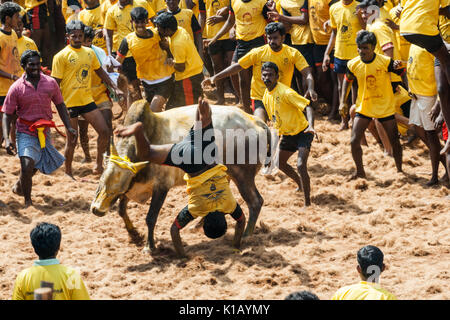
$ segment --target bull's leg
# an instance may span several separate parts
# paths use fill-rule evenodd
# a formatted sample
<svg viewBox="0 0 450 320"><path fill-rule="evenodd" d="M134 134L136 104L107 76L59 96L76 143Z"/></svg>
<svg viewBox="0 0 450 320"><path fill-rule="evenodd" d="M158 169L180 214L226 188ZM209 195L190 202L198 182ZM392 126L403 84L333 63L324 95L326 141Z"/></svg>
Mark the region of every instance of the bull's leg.
<svg viewBox="0 0 450 320"><path fill-rule="evenodd" d="M256 165L248 165L244 166L229 166L230 173L233 179L237 186L240 193L247 205L249 209L249 217L248 221L247 226L244 233L244 237L251 235L253 233L259 214L264 201L262 197L258 191L256 187L255 180L255 176L258 170Z"/></svg>
<svg viewBox="0 0 450 320"><path fill-rule="evenodd" d="M146 247L144 249L145 253L155 249L154 230L159 213L167 195L168 191L167 189L159 189L155 188L152 193L152 197L150 207L146 218L146 222L148 229L148 235Z"/></svg>
<svg viewBox="0 0 450 320"><path fill-rule="evenodd" d="M127 205L129 201L129 199L125 196L121 196L119 199L119 215L121 216L125 223L125 226L127 230L130 234L136 232L136 230L132 223L127 214Z"/></svg>

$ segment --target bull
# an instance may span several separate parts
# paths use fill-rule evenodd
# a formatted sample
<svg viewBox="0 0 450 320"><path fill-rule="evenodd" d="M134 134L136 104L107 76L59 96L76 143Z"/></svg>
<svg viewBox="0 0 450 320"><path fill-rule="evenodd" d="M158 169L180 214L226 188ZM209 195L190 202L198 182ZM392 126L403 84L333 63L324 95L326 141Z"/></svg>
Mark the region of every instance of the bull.
<svg viewBox="0 0 450 320"><path fill-rule="evenodd" d="M138 234L127 214L127 203L131 200L144 204L151 196L150 207L147 214L146 221L148 232L147 242L144 251L155 249L154 229L161 208L169 191L172 187L185 184L183 178L184 172L178 168L139 161L137 154L135 137L118 138L116 145L111 143L111 157L120 161L110 159L100 179L96 194L91 206L91 212L98 216L104 216L114 203L119 199L119 214L125 222L125 227L131 236ZM219 159L221 155L228 168L228 173L236 185L249 210L249 217L244 236L252 235L264 200L255 186L255 177L261 167L269 158L271 147L271 134L267 125L260 120L246 113L237 107L212 105L212 117ZM153 113L145 100L140 100L133 103L125 117L124 122L125 126L141 121L144 125L146 138L152 144L158 145L175 143L180 141L186 136L194 121L197 104L173 109L159 113ZM254 148L255 143L259 148ZM233 135L229 133L239 133Z"/></svg>

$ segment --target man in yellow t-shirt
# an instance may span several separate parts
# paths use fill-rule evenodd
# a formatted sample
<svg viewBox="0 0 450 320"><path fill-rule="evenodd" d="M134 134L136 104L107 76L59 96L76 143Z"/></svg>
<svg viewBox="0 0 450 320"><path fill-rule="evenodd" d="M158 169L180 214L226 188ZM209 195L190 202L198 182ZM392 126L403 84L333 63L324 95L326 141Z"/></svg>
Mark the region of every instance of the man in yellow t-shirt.
<svg viewBox="0 0 450 320"><path fill-rule="evenodd" d="M294 72L294 67L301 72L304 79L307 84L307 90L305 96L314 101L318 99L315 91L314 80L311 68L301 53L297 50L284 44L286 31L284 25L278 22L272 22L267 25L265 29L268 44L252 50L238 61L219 73L208 79L203 82L203 86L216 82L221 79L241 71L240 70L253 68L253 74L251 82L251 96L254 115L264 121L267 121L267 115L262 100L266 87L261 78L261 67L263 63L269 61L273 62L279 67L280 75L280 82L286 85L290 86Z"/></svg>
<svg viewBox="0 0 450 320"><path fill-rule="evenodd" d="M19 57L21 57L23 53L27 50L34 50L38 52L38 48L34 41L30 38L22 34L24 26L22 19L19 19L17 26L17 28L14 28L18 38L17 41L17 45ZM21 69L23 73L23 68L21 68Z"/></svg>
<svg viewBox="0 0 450 320"><path fill-rule="evenodd" d="M362 155L361 140L364 132L374 117L380 121L388 137L393 150L393 154L398 172L402 172L402 148L399 141L397 126L395 116L395 106L394 95L391 83L390 71L399 74L405 71L400 69L401 61L397 60L395 61L386 56L374 53L377 43L377 39L374 33L362 29L357 35L356 42L358 46L359 56L349 61L347 65L347 72L344 78L340 102L340 110L344 115L348 114L348 108L346 101L352 81L357 80L358 84L358 91L356 113L352 129L351 144L352 156L356 166L356 172L350 179L362 178L366 177L362 159Z"/></svg>
<svg viewBox="0 0 450 320"><path fill-rule="evenodd" d="M174 67L166 63L168 55L166 51L162 49L160 44L161 38L156 29L152 27L147 28L148 20L148 13L146 9L141 7L132 8L131 15L131 20L135 32L128 34L123 40L117 52L118 61L122 63L127 55L131 55L136 62L137 70L137 77L141 82L144 88L146 99L150 104L150 109L154 112L158 112L163 111L164 105L170 97L173 92L174 84Z"/></svg>
<svg viewBox="0 0 450 320"><path fill-rule="evenodd" d="M20 272L16 278L12 296L12 300L34 300L34 291L41 287L41 281L51 283L53 291L52 300L90 300L89 294L81 277L78 271L73 268L62 265L56 257L60 248L61 238L61 231L59 227L53 224L43 222L38 224L30 233L31 242L35 252L38 256L40 260L35 261L33 266Z"/></svg>
<svg viewBox="0 0 450 320"><path fill-rule="evenodd" d="M91 83L92 73L94 72L118 95L122 93L101 67L100 63L93 50L82 46L84 38L84 24L78 20L72 20L66 27L66 32L69 43L65 48L55 55L52 70L52 75L60 86L64 101L68 109L72 128L78 131L78 116L81 115L89 122L99 135L97 141L97 164L94 172L100 175L103 170L103 154L107 149L108 144L111 133L105 120L94 101L91 89ZM76 141L72 142L67 139L65 149L65 171L68 176L73 177L72 168L72 162Z"/></svg>
<svg viewBox="0 0 450 320"><path fill-rule="evenodd" d="M145 136L142 123L138 122L127 127L120 127L115 130L115 134L121 137L135 136L137 146L138 158L157 164L162 164L176 167L181 169L186 173L184 179L187 183L187 192L189 196L188 204L178 215L171 227L171 236L177 254L181 257L186 256L180 237L180 230L197 217L204 217L203 229L206 236L213 239L223 236L227 230L227 225L225 214L230 214L236 222L233 246L236 250L239 250L246 220L241 208L235 199L229 186L229 180L226 166L215 162L215 145L214 130L212 122L211 109L208 103L200 98L199 100L194 124L186 138L179 143L154 146L149 144ZM207 150L214 150L208 153Z"/></svg>
<svg viewBox="0 0 450 320"><path fill-rule="evenodd" d="M86 25L94 29L96 33L92 44L102 49L107 53L106 46L106 42L103 33L104 18L102 15L102 11L99 0L84 0L86 7L78 13L78 19Z"/></svg>
<svg viewBox="0 0 450 320"><path fill-rule="evenodd" d="M156 15L146 0L118 0L117 3L109 8L106 14L104 28L106 31L106 42L107 52L109 56L114 56L118 49L122 41L126 36L134 31L132 25L130 12L133 8L142 7L147 10L149 18L151 18ZM133 102L142 98L140 87L140 82L137 77L136 68L136 62L133 57L128 55L124 59L121 67L121 71L126 77L129 84L129 89L128 97L129 105Z"/></svg>
<svg viewBox="0 0 450 320"><path fill-rule="evenodd" d="M338 79L338 88L339 96L342 91L342 85L348 61L352 59L358 55L357 48L355 41L357 32L362 28L360 21L359 13L355 7L359 4L354 0L342 0L334 4L329 8L330 16L330 25L332 30L331 35L324 57L322 65L323 71L327 70L331 60L331 53L333 49L335 50L334 55L334 71L337 75ZM341 130L348 128L348 117L342 117ZM356 85L353 89L352 102L355 103L356 99Z"/></svg>
<svg viewBox="0 0 450 320"><path fill-rule="evenodd" d="M235 24L237 44L232 61L236 62L253 49L265 45L264 34L264 29L267 23L269 9L267 5L267 0L231 0L230 10L227 20L223 26L211 40L208 45L212 45L230 31ZM241 98L244 111L251 113L251 103L250 92L251 70L248 69L239 71L239 82Z"/></svg>
<svg viewBox="0 0 450 320"><path fill-rule="evenodd" d="M409 121L410 124L415 126L416 132L419 137L425 144L429 148L432 167L432 176L426 185L431 186L439 183L438 175L439 161L445 166L444 156L439 154L441 147L440 141L433 121L431 116L432 110L439 102L437 98L437 85L434 72L434 56L421 47L411 44L410 55L408 60L407 71L408 81L410 94L413 96Z"/></svg>
<svg viewBox="0 0 450 320"><path fill-rule="evenodd" d="M279 76L279 70L277 65L272 62L265 62L261 68L261 77L266 87L262 101L274 128L278 130L278 134L282 136L279 147L279 169L298 184L298 191L303 190L305 199L304 206L308 206L311 204L310 197L310 179L307 168L307 162L312 142L315 134L314 125L314 113L309 100L303 97L285 84L278 82ZM288 163L289 158L298 150L297 167L300 177Z"/></svg>
<svg viewBox="0 0 450 320"><path fill-rule="evenodd" d="M361 279L360 283L340 288L332 297L331 300L397 300L397 298L391 293L381 287L379 283L381 274L385 270L384 255L380 249L371 245L367 245L359 250L357 254L357 270Z"/></svg>
<svg viewBox="0 0 450 320"><path fill-rule="evenodd" d="M173 58L167 62L175 68L175 79L174 90L167 104L166 109L194 104L203 93L201 83L203 80L203 62L197 51L193 41L187 31L182 28L177 26L177 21L174 15L168 12L163 12L156 17L155 22L158 29L158 33L163 37L169 37L168 45L164 49L169 50Z"/></svg>

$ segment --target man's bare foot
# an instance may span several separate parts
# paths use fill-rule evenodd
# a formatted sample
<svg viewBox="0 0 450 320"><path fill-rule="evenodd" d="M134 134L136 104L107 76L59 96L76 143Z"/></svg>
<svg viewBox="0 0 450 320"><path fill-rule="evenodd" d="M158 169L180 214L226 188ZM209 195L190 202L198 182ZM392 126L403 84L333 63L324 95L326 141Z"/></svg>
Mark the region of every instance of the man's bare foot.
<svg viewBox="0 0 450 320"><path fill-rule="evenodd" d="M65 174L65 175L75 181L77 180L75 179L72 172L70 171L71 172L66 171Z"/></svg>
<svg viewBox="0 0 450 320"><path fill-rule="evenodd" d="M81 162L82 163L88 163L92 162L92 158L88 157L84 158Z"/></svg>
<svg viewBox="0 0 450 320"><path fill-rule="evenodd" d="M97 167L93 170L93 174L96 175L100 175L102 174L104 170L103 167Z"/></svg>
<svg viewBox="0 0 450 320"><path fill-rule="evenodd" d="M32 200L30 199L27 200L26 199L24 204L25 208L27 208L31 206L33 206Z"/></svg>
<svg viewBox="0 0 450 320"><path fill-rule="evenodd" d="M19 195L19 196L23 196L23 192L21 187L20 180L18 180L13 187L12 190L13 193Z"/></svg>
<svg viewBox="0 0 450 320"><path fill-rule="evenodd" d="M348 180L349 181L355 180L359 178L365 179L366 177L365 172L361 173L355 172L357 173L352 174Z"/></svg>
<svg viewBox="0 0 450 320"><path fill-rule="evenodd" d="M432 177L426 184L426 186L431 186L438 185L439 183L439 181L437 177Z"/></svg>
<svg viewBox="0 0 450 320"><path fill-rule="evenodd" d="M349 125L347 121L343 122L341 122L341 127L340 125L339 131L347 130L349 127Z"/></svg>

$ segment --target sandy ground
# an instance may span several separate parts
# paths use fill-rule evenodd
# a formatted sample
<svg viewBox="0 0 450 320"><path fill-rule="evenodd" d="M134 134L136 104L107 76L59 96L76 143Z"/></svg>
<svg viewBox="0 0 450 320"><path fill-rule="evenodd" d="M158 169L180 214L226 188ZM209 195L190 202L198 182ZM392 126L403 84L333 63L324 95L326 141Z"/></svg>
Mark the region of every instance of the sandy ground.
<svg viewBox="0 0 450 320"><path fill-rule="evenodd" d="M39 173L34 177L32 195L35 207L23 209L23 199L10 191L18 176L20 165L17 158L6 155L4 149L0 149L1 170L0 181L0 299L10 299L15 278L19 271L32 265L36 257L30 243L29 234L36 223L44 221L59 224L63 233L61 249L58 257L62 263L79 268L92 299L283 299L289 293L299 290L310 290L323 299L329 299L338 288L359 281L356 271L356 252L362 246L370 244L380 247L384 253L387 270L382 274L381 285L401 299L450 299L450 241L448 188L442 185L431 188L424 186L431 172L428 153L420 142L404 149L404 175L396 173L393 158L384 156L372 137L368 137L370 147L364 147L364 161L368 175L368 180L346 181L354 168L349 145L350 131L338 132L339 124L332 124L319 116L315 125L321 140L313 143L308 167L311 177L313 206L303 210L303 193L296 193L294 183L285 177L277 176L271 180L259 174L256 179L258 188L265 201L254 235L244 240L241 254L232 253L231 246L235 224L228 216L229 229L225 237L211 241L190 225L181 232L189 260L175 259L171 243L169 228L178 211L185 206L187 199L184 187L178 187L170 191L159 217L155 233L161 251L159 255L151 256L142 252L143 245L133 243L125 230L123 220L117 215L117 204L106 217L99 218L88 212L97 186L98 177L92 174L94 163L82 164L82 149L77 147L74 163L74 171L77 181L72 181L64 176L62 168L49 177ZM140 233L146 236L145 216L149 205L129 203L129 215ZM232 190L248 217L248 210L233 183ZM64 139L54 134L56 147L63 152ZM96 144L94 132L91 128L91 154L95 156ZM440 175L445 172L441 166Z"/></svg>

